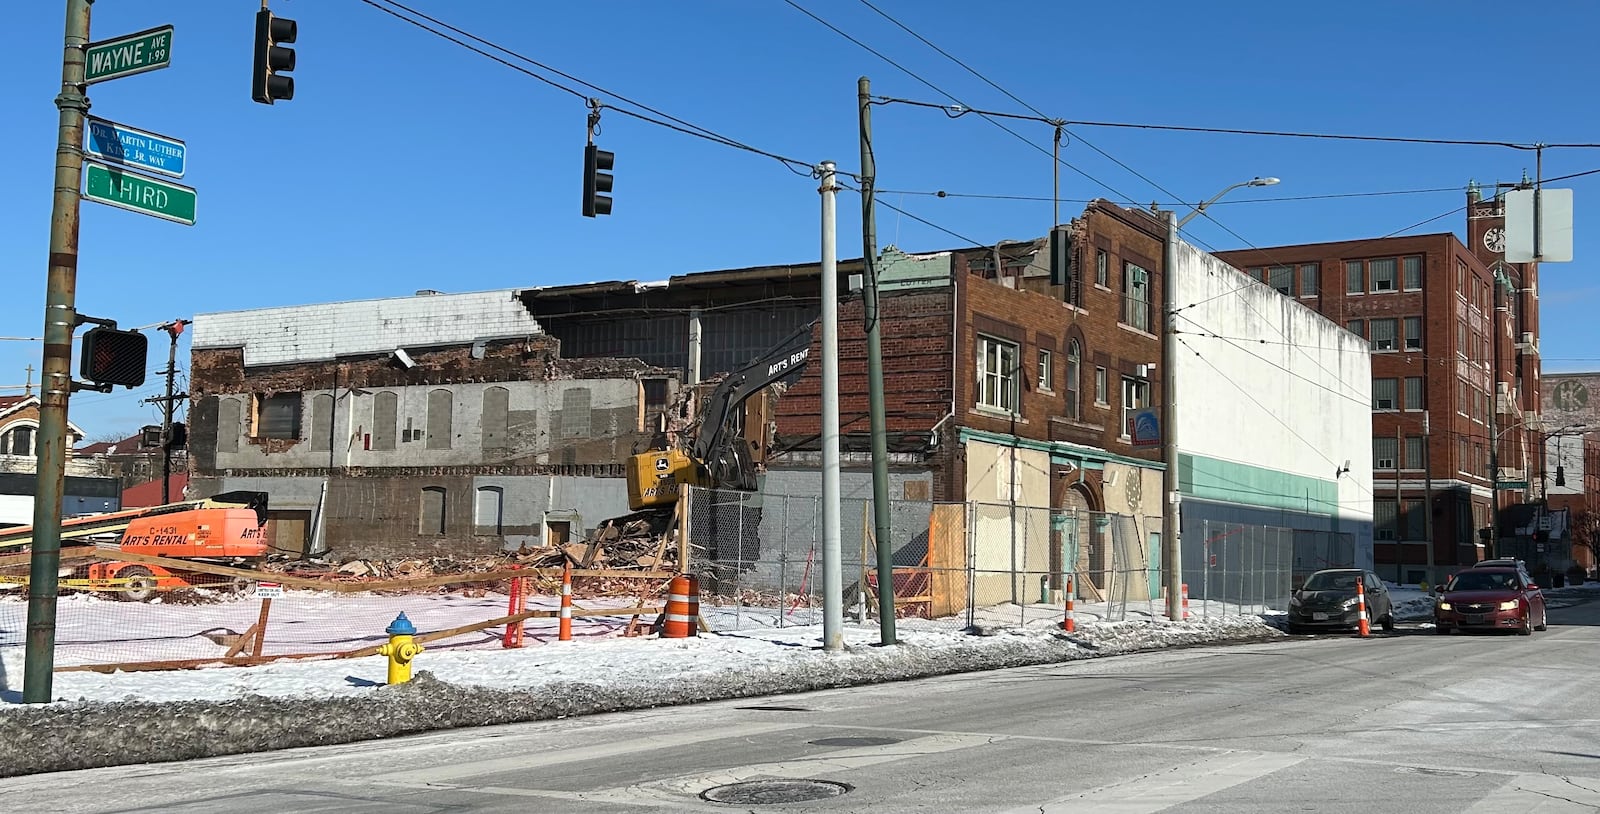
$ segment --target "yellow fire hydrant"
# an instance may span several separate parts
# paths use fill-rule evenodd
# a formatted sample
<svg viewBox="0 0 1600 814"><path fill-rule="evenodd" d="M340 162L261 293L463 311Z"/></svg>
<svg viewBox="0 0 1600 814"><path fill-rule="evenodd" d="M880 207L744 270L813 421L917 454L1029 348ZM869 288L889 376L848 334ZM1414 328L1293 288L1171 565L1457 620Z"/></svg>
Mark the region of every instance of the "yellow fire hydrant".
<svg viewBox="0 0 1600 814"><path fill-rule="evenodd" d="M388 657L387 683L391 685L408 682L411 678L411 661L426 649L412 640L417 629L402 611L384 632L390 636L389 642L378 647L378 654Z"/></svg>

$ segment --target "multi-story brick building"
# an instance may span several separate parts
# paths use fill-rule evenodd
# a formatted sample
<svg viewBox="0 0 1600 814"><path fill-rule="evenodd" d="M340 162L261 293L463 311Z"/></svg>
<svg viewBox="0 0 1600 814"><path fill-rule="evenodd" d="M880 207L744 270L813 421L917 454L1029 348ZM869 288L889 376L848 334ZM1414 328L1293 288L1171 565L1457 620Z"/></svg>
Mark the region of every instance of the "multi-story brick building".
<svg viewBox="0 0 1600 814"><path fill-rule="evenodd" d="M1467 244L1451 233L1274 247L1217 253L1255 280L1327 316L1368 341L1372 354L1372 455L1374 471L1375 554L1380 573L1413 582L1433 579L1493 552L1480 532L1493 526L1497 509L1523 502L1529 496L1530 462L1537 466L1539 379L1537 265L1503 263L1504 212L1501 198L1483 198L1475 186L1468 193ZM1432 513L1422 508L1432 493ZM1429 561L1437 566L1433 575L1425 572Z"/></svg>

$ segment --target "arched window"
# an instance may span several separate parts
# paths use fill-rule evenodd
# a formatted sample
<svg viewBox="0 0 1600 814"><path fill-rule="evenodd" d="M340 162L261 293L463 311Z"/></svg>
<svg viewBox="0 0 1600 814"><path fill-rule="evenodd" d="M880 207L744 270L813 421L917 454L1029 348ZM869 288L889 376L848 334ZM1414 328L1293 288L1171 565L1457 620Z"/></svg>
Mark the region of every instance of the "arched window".
<svg viewBox="0 0 1600 814"><path fill-rule="evenodd" d="M503 488L498 486L486 486L477 488L475 512L475 533L479 535L500 535L502 531L503 503Z"/></svg>
<svg viewBox="0 0 1600 814"><path fill-rule="evenodd" d="M418 531L419 535L443 535L445 531L446 490L442 487L431 486L422 488L421 494Z"/></svg>
<svg viewBox="0 0 1600 814"><path fill-rule="evenodd" d="M31 425L20 425L12 428L0 436L0 454L20 456L31 456L35 454L34 441L36 434L36 428Z"/></svg>
<svg viewBox="0 0 1600 814"><path fill-rule="evenodd" d="M1066 364L1066 394L1067 402L1066 406L1067 416L1073 420L1081 420L1081 347L1076 339L1069 340Z"/></svg>

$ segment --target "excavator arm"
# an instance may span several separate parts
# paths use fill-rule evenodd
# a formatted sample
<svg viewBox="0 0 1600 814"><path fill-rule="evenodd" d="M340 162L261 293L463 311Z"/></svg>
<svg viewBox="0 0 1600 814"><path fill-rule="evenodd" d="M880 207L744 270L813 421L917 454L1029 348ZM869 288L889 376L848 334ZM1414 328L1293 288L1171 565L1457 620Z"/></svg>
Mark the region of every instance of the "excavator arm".
<svg viewBox="0 0 1600 814"><path fill-rule="evenodd" d="M813 321L799 328L764 356L726 376L705 401L700 412L702 417L698 431L689 446L690 455L707 468L712 484L748 491L755 489L753 460L747 443L730 433L731 422L745 401L768 386L799 375L808 361Z"/></svg>

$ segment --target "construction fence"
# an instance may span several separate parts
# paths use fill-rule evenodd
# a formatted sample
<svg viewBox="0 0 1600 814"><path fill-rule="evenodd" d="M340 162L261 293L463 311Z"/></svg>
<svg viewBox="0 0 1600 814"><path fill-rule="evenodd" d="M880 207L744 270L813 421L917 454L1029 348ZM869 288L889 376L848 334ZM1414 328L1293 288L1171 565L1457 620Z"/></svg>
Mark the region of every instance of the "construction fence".
<svg viewBox="0 0 1600 814"><path fill-rule="evenodd" d="M896 616L928 629L960 630L988 624L1051 624L1061 621L1069 583L1079 621L1121 621L1165 616L1160 540L1161 518L993 503L952 504L891 500L891 545ZM822 505L818 496L782 496L695 489L691 501L689 538L695 545L694 568L701 579L701 612L713 629L753 629L822 623ZM1354 552L1350 536L1266 526L1202 522L1200 540L1185 539L1182 573L1193 617L1283 611L1295 586L1314 570L1353 564ZM844 499L841 514L842 599L847 623L876 625L878 581L871 500Z"/></svg>
<svg viewBox="0 0 1600 814"><path fill-rule="evenodd" d="M389 638L384 630L403 612L419 632L415 640L433 650L519 647L557 640L563 568L506 568L500 570L398 579L379 579L336 574L314 579L186 561L178 581L161 576L173 561L86 546L65 549L57 609L54 664L57 670L169 669L258 663L284 658L346 658L370 655ZM572 635L575 639L646 633L661 614L670 572L573 569ZM27 617L28 554L0 556L0 688L17 685L21 678ZM92 579L82 576L94 564L131 562L145 573L155 572L159 579Z"/></svg>

